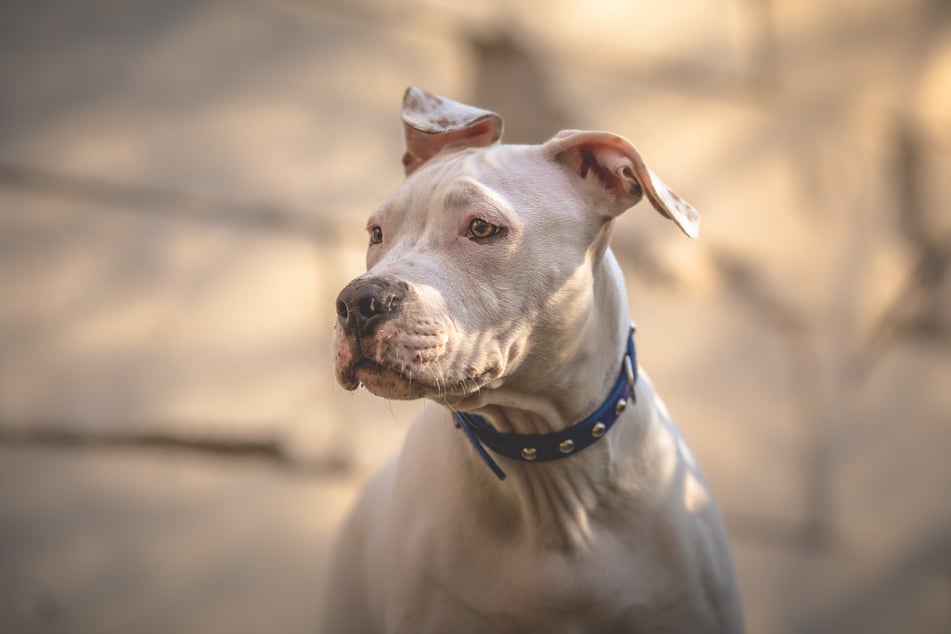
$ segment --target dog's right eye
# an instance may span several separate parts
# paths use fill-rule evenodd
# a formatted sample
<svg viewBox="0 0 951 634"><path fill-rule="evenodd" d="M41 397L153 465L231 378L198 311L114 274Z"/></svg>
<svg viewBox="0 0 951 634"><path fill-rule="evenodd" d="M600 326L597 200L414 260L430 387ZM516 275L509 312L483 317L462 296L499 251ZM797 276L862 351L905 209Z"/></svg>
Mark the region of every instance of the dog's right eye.
<svg viewBox="0 0 951 634"><path fill-rule="evenodd" d="M481 218L475 218L470 221L468 228L468 234L470 238L478 240L484 240L492 237L498 234L501 228L499 226L492 224Z"/></svg>
<svg viewBox="0 0 951 634"><path fill-rule="evenodd" d="M383 234L381 226L374 226L369 230L370 236L370 245L378 244L382 243L383 238Z"/></svg>

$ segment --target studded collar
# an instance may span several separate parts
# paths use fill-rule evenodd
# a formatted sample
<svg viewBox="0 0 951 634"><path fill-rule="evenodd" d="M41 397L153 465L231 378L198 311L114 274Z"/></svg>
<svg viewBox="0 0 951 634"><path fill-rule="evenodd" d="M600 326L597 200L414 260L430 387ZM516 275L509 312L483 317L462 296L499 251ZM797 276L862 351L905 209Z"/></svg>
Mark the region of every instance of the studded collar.
<svg viewBox="0 0 951 634"><path fill-rule="evenodd" d="M544 434L503 433L496 430L482 417L476 414L454 411L453 415L456 426L462 430L481 458L493 473L501 480L505 480L506 474L488 452L486 447L507 458L524 462L538 462L565 458L578 453L601 439L614 424L630 402L636 402L634 388L637 377L636 352L633 339L635 327L632 321L626 351L618 378L605 401L591 415L561 431Z"/></svg>

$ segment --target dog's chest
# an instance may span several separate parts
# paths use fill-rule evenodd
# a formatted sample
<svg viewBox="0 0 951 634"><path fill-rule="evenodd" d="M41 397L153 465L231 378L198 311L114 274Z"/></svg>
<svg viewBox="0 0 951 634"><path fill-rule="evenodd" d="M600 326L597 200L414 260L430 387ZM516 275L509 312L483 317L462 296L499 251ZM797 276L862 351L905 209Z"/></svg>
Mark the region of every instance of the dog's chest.
<svg viewBox="0 0 951 634"><path fill-rule="evenodd" d="M399 606L389 623L400 624L394 631L419 632L522 632L585 633L633 631L654 613L653 607L670 602L666 589L670 587L670 579L662 565L622 548L617 538L597 533L592 535L604 541L602 545L590 545L582 552L546 552L517 543L509 544L487 541L473 543L463 532L458 535L454 558L437 555L428 561L413 584L401 584L400 596L390 606Z"/></svg>

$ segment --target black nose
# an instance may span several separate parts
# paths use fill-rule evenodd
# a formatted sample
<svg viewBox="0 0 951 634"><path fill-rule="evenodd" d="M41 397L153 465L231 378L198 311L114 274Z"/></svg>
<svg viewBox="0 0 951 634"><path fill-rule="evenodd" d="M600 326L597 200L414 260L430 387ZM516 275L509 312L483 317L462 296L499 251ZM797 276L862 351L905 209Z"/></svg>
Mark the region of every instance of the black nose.
<svg viewBox="0 0 951 634"><path fill-rule="evenodd" d="M406 283L398 279L386 277L371 278L354 280L341 291L336 300L336 309L339 324L348 336L371 336L379 324L398 312L406 295L408 287Z"/></svg>

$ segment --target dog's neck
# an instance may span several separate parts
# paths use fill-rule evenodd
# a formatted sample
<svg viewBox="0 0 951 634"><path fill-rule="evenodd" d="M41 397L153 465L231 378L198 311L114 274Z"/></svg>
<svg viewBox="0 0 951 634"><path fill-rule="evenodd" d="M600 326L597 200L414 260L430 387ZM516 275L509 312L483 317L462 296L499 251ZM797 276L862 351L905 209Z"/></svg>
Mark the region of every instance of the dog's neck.
<svg viewBox="0 0 951 634"><path fill-rule="evenodd" d="M603 402L617 379L629 332L629 317L621 272L609 249L593 270L593 308L584 312L585 318L572 326L576 331L571 348L563 352L546 390L529 393L504 386L480 397L484 401L472 409L500 431L524 434L541 434L562 430L587 416ZM474 455L465 468L474 472L472 477L490 480L492 503L496 509L507 508L510 515L506 524L515 519L529 537L546 547L569 550L582 547L590 538L590 515L601 506L609 503L619 469L618 461L626 455L618 446L631 435L623 430L614 429L598 442L570 458L541 463L504 461L507 480L499 482ZM633 406L617 423L622 426L635 417Z"/></svg>

